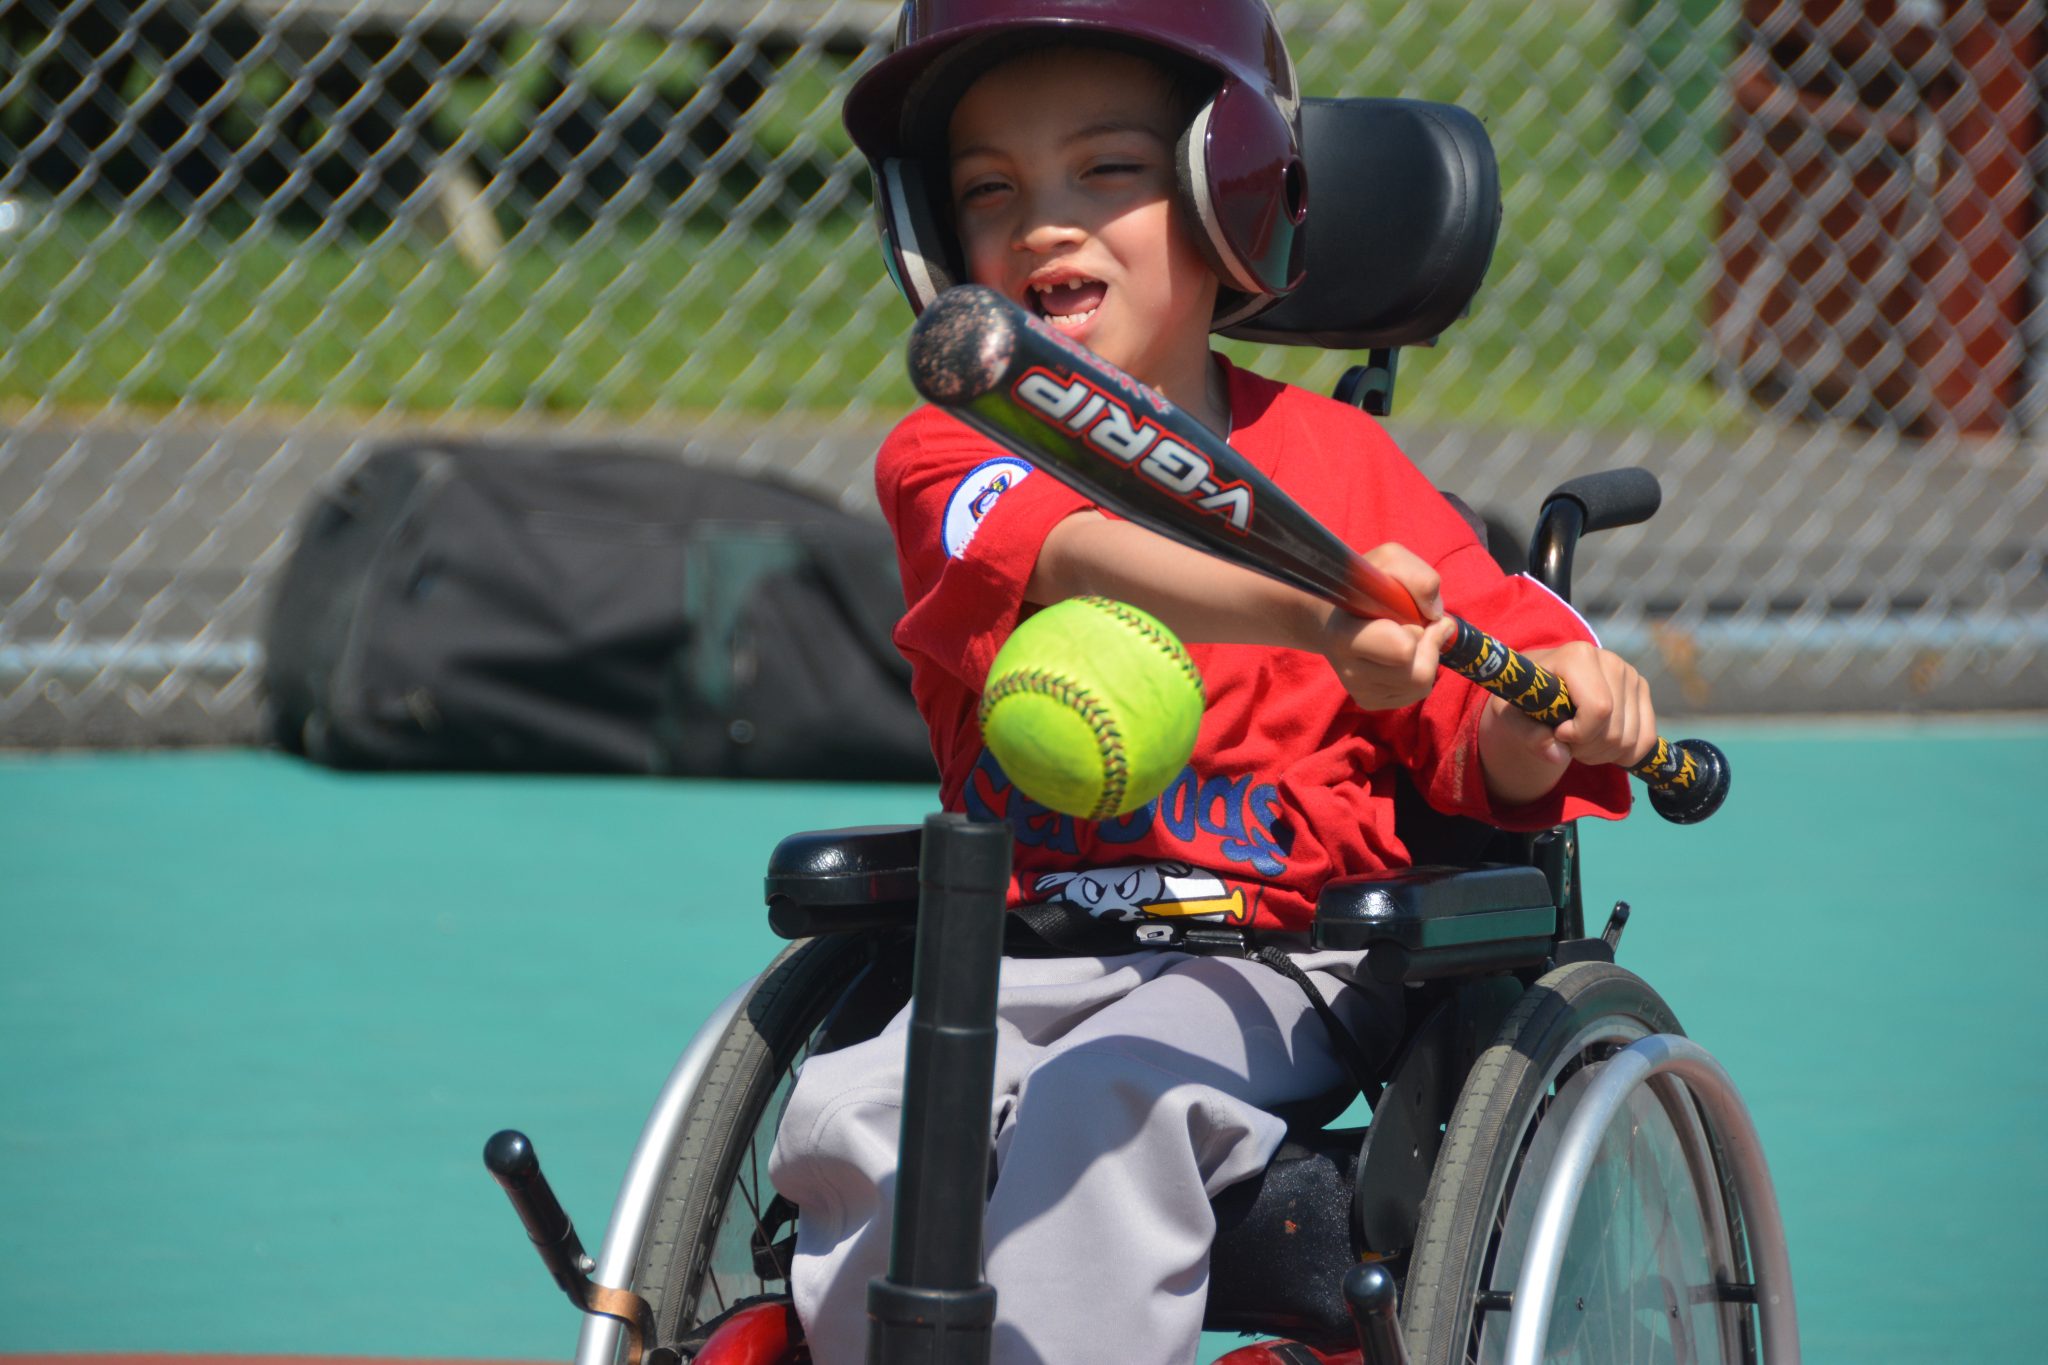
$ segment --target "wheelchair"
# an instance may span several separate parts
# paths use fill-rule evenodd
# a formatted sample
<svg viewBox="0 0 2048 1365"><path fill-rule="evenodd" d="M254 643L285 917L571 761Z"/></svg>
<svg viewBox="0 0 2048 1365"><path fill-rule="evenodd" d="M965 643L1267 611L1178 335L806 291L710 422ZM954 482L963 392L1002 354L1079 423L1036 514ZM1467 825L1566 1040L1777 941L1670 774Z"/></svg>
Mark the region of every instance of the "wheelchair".
<svg viewBox="0 0 2048 1365"><path fill-rule="evenodd" d="M1513 836L1436 814L1405 790L1396 818L1417 866L1326 886L1316 908L1314 946L1366 950L1367 970L1407 992L1406 1034L1382 1073L1362 1079L1369 1124L1333 1128L1334 1109L1291 1117L1290 1136L1267 1172L1219 1194L1206 1328L1274 1338L1229 1353L1226 1363L1341 1361L1781 1362L1799 1358L1794 1298L1778 1208L1756 1135L1733 1084L1647 983L1614 963L1629 907L1619 903L1599 934L1586 932L1575 828ZM517 1134L500 1134L487 1154L562 1286L587 1313L576 1365L605 1365L655 1352L655 1365L795 1362L785 1296L797 1211L766 1183L766 1161L793 1078L807 1057L873 1035L910 1000L922 828L874 827L791 834L773 852L765 881L770 925L792 945L725 1000L684 1051L659 1097L629 1165L598 1258L585 1257ZM1407 100L1305 100L1304 141L1314 193L1307 286L1231 336L1370 353L1339 385L1338 397L1384 415L1400 346L1428 342L1466 310L1488 266L1501 211L1497 172L1485 130L1462 109ZM1531 575L1569 601L1574 553L1582 533L1647 519L1659 500L1654 477L1635 469L1571 481L1545 500L1530 550ZM1400 1307L1362 1302L1357 1267L1377 1267Z"/></svg>

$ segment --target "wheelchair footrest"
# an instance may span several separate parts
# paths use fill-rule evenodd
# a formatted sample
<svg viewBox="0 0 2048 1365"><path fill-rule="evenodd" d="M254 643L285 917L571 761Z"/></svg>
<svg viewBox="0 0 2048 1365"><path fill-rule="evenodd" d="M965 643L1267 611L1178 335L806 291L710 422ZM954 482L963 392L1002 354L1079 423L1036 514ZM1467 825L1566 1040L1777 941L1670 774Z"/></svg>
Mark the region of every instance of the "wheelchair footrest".
<svg viewBox="0 0 2048 1365"><path fill-rule="evenodd" d="M1368 968L1378 979L1415 981L1448 974L1506 968L1541 961L1549 952L1558 917L1546 877L1535 867L1506 865L1474 869L1421 867L1335 881L1325 887L1318 901L1313 940L1317 948L1369 951Z"/></svg>

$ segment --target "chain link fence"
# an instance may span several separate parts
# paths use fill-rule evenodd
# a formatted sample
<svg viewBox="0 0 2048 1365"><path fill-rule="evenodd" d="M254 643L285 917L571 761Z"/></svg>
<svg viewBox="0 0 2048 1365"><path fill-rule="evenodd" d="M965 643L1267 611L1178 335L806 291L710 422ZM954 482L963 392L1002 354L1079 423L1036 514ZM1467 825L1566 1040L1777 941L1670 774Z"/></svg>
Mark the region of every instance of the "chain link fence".
<svg viewBox="0 0 2048 1365"><path fill-rule="evenodd" d="M895 6L851 0L0 0L0 743L232 742L258 737L263 598L311 490L377 441L448 435L615 442L779 474L863 507L874 444L911 401L899 354L908 318L870 238L865 171L836 124L848 73L886 47ZM2037 0L1552 0L1303 0L1278 6L1309 94L1397 94L1459 102L1485 119L1501 157L1507 218L1487 288L1438 349L1404 354L1394 431L1438 482L1523 531L1547 487L1592 468L1643 463L1665 481L1664 515L1590 549L1579 596L1610 641L1642 661L1674 712L2048 707L2048 423L2044 423L2042 12ZM1230 348L1256 366L1325 391L1356 357Z"/></svg>

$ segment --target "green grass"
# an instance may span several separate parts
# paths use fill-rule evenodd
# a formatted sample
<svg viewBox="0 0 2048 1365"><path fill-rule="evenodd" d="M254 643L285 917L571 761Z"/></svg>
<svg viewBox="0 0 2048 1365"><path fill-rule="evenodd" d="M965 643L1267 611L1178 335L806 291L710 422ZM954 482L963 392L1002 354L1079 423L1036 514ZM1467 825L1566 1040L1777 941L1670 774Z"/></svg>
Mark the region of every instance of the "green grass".
<svg viewBox="0 0 2048 1365"><path fill-rule="evenodd" d="M862 225L836 222L830 234L774 240L762 234L635 224L595 241L547 234L514 246L482 274L432 244L389 234L367 241L348 235L312 247L279 234L249 233L227 250L213 235L185 233L168 215L150 214L118 228L101 212L69 214L63 230L0 269L0 331L17 340L0 363L0 395L84 405L242 405L353 410L607 412L621 415L711 409L730 395L749 408L773 412L795 393L822 391L822 406L841 407L865 374L847 375L817 344L819 339L878 330L860 312L868 282L847 275L866 253L851 246ZM883 396L907 403L908 384Z"/></svg>
<svg viewBox="0 0 2048 1365"><path fill-rule="evenodd" d="M44 231L0 242L0 401L159 408L185 405L421 413L594 413L623 419L724 408L753 413L887 414L911 401L896 358L907 317L883 281L861 197L828 178L853 173L835 111L843 69L819 56L791 63L749 116L754 146L777 167L763 182L752 171L673 202L674 186L595 226L539 213L518 193L498 207L509 247L481 273L448 247L434 214L397 229L387 221L254 220L240 209L193 221L159 200L119 216L102 206L68 208ZM1342 9L1295 47L1310 92L1393 93L1459 101L1486 119L1502 160L1506 220L1487 288L1441 349L1405 354L1400 403L1404 417L1552 428L1592 425L1700 428L1730 421L1732 405L1708 383L1703 317L1715 197L1708 116L1697 113L1676 146L1639 154L1609 74L1628 67L1626 35L1606 6L1374 2ZM490 77L455 81L437 115L438 130L488 164L519 146L548 90L543 54L532 42L513 42ZM603 100L684 103L703 74L702 54L641 35L582 40L573 57ZM1258 367L1325 390L1352 358L1230 347Z"/></svg>

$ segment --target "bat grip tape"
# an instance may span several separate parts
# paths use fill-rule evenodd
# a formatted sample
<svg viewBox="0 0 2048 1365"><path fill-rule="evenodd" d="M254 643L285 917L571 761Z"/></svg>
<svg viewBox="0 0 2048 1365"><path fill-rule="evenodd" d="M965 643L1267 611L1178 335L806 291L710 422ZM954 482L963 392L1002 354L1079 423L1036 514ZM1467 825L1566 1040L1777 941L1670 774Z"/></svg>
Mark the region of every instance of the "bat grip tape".
<svg viewBox="0 0 2048 1365"><path fill-rule="evenodd" d="M1568 691L1560 679L1470 623L1454 617L1458 630L1439 658L1443 666L1472 681L1542 723L1556 727L1576 714ZM1696 789L1704 776L1711 788L1726 791L1725 758L1702 741L1671 742L1659 736L1648 755L1627 769L1659 794L1677 799ZM1702 819L1719 805L1720 796L1703 793L1695 800L1683 801L1688 811L1681 822Z"/></svg>
<svg viewBox="0 0 2048 1365"><path fill-rule="evenodd" d="M1568 691L1559 677L1529 661L1526 657L1466 621L1453 617L1457 631L1440 656L1441 665L1500 697L1537 721L1554 727L1573 717L1574 710Z"/></svg>

